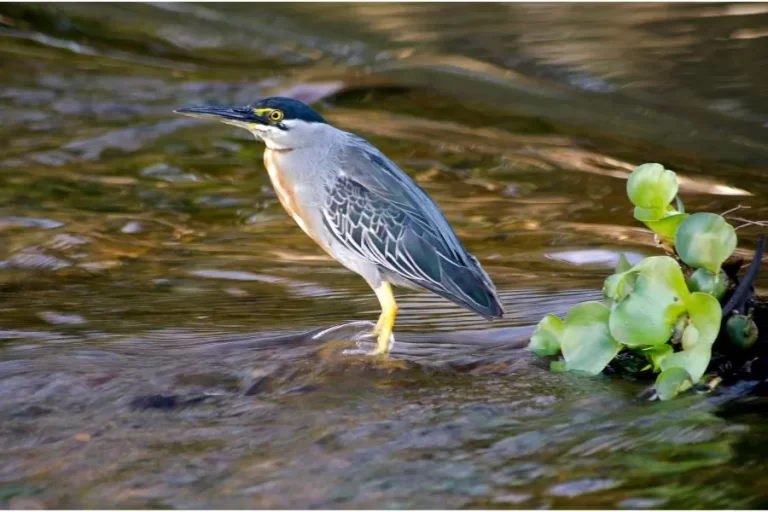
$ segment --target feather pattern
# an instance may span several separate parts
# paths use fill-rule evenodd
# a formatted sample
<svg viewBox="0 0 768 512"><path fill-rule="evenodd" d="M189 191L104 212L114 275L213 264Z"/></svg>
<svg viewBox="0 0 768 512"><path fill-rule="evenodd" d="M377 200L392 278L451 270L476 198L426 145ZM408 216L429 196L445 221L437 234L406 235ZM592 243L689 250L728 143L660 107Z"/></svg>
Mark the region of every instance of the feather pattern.
<svg viewBox="0 0 768 512"><path fill-rule="evenodd" d="M503 312L493 284L476 259L468 254L436 205L405 173L379 151L362 139L350 134L350 139L338 161L339 168L332 179L326 184L325 201L322 206L323 222L334 238L350 251L375 264L382 273L432 291L487 318L501 317Z"/></svg>

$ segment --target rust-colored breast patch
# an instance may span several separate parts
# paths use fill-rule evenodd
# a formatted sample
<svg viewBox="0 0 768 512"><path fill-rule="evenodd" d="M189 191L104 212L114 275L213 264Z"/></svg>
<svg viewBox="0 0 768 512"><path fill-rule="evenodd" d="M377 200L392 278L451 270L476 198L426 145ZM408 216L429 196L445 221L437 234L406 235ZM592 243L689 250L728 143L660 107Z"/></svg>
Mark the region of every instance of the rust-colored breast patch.
<svg viewBox="0 0 768 512"><path fill-rule="evenodd" d="M284 208L304 232L317 243L319 243L305 221L301 206L298 203L295 196L295 190L292 184L285 180L283 175L280 171L279 164L279 150L274 150L267 148L264 153L264 162L274 189L279 200Z"/></svg>

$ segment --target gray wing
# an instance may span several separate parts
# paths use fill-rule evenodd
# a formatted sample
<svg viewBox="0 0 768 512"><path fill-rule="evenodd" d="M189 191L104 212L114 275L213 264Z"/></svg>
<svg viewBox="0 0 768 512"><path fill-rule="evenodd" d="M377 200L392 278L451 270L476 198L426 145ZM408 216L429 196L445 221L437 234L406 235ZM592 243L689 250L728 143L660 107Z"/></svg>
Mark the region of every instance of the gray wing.
<svg viewBox="0 0 768 512"><path fill-rule="evenodd" d="M338 241L350 250L376 264L384 274L394 274L407 281L430 290L487 318L497 318L503 314L494 286L475 258L468 254L435 204L405 173L375 148L360 138L354 137L339 162L340 168L337 177L328 185L323 214L325 225Z"/></svg>

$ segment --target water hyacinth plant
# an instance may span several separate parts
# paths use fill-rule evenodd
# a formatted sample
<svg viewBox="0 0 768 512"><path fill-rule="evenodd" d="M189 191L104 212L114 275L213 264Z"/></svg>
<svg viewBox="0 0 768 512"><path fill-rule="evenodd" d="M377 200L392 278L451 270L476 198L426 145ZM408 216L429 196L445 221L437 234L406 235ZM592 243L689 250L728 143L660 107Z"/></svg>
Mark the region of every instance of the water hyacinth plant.
<svg viewBox="0 0 768 512"><path fill-rule="evenodd" d="M647 257L632 267L622 255L613 276L606 278L603 289L603 301L582 303L572 308L562 320L551 314L542 319L531 336L529 349L540 356L562 356L562 360L553 362L552 369L598 374L622 351L628 351L648 361L643 369L656 373L656 395L664 401L690 388L701 380L708 368L714 343L720 333L722 322L721 300L727 292L729 281L721 267L737 247L736 231L722 216L710 213L687 214L678 195L677 174L657 163L637 166L627 182L627 193L634 207L634 217L653 231L672 255ZM757 337L757 328L749 316L737 315L728 319L726 332L737 346L749 347Z"/></svg>

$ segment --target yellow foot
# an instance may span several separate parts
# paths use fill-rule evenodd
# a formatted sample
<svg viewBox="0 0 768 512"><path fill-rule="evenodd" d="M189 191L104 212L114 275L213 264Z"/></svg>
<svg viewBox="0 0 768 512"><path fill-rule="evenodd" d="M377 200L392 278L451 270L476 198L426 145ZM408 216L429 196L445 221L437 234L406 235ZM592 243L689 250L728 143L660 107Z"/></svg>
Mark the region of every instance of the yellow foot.
<svg viewBox="0 0 768 512"><path fill-rule="evenodd" d="M350 342L355 343L357 348L347 349L342 352L346 355L362 355L387 357L394 343L394 337L390 334L387 339L381 334L372 334L372 322L358 321L341 324L325 329L313 335L312 340L322 341L324 345L319 350L321 356L332 354L341 346L349 347Z"/></svg>
<svg viewBox="0 0 768 512"><path fill-rule="evenodd" d="M343 352L346 355L360 355L373 356L382 359L387 359L394 344L394 336L390 333L385 337L385 333L381 333L377 336L374 334L365 334L355 340L357 348L353 349L348 349Z"/></svg>
<svg viewBox="0 0 768 512"><path fill-rule="evenodd" d="M377 356L383 358L388 358L394 344L394 337L392 333L398 308L393 295L390 284L386 282L382 282L380 286L374 290L381 304L382 312L371 334L365 334L361 336L355 336L351 339L357 343L357 349L348 349L343 352L346 355L360 355ZM319 338L337 330L337 328L331 328L315 335L315 339Z"/></svg>

